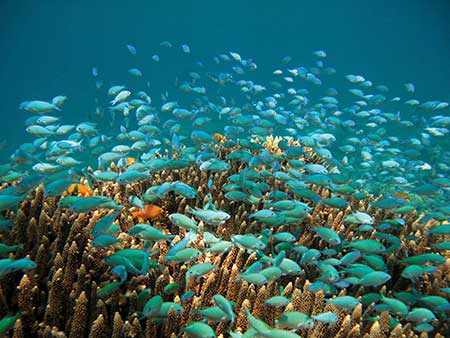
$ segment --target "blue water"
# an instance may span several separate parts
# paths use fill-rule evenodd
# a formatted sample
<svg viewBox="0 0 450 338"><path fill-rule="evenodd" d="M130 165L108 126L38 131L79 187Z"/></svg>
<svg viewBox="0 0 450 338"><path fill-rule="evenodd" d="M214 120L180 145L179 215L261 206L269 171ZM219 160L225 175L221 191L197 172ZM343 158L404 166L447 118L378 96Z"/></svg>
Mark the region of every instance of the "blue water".
<svg viewBox="0 0 450 338"><path fill-rule="evenodd" d="M21 101L35 99L49 100L56 95L65 95L69 97L63 114L71 116L73 122L85 119L95 108L95 88L90 69L96 65L107 85L121 82L127 77L126 70L134 65L124 44L131 43L138 48L137 62L150 83L150 95L158 97L160 92L170 87L176 74L191 67L192 62L203 59L211 59L214 55L232 50L255 60L262 71L271 72L283 56L290 55L297 64L309 61L313 50L324 49L329 56L328 61L343 75L349 73L361 73L374 82L387 84L391 88L400 90L403 83L412 81L416 86L416 99L450 100L450 0L347 1L172 1L67 1L1 0L0 5L0 48L1 52L0 73L1 98L0 105L0 141L7 140L2 157L8 156L21 143L33 139L24 132L23 122L29 114L16 108ZM156 52L162 39L176 43L188 43L191 47L190 61L182 65L176 55L168 56L170 61L160 65L151 62L151 55Z"/></svg>

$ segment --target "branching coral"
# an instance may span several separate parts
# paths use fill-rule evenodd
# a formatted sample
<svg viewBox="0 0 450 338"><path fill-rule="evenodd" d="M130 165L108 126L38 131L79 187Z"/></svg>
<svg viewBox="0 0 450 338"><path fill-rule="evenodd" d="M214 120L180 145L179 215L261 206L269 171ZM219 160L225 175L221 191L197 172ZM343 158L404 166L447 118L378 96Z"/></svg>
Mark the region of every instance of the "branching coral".
<svg viewBox="0 0 450 338"><path fill-rule="evenodd" d="M111 183L94 182L93 194L108 196L125 206L115 222L121 229L117 237L121 242L108 247L93 247L90 231L106 212L100 210L86 213L74 213L57 205L58 198L44 197L42 187L37 188L20 206L17 212L8 211L6 216L15 220L16 225L10 232L1 234L2 242L23 243L23 247L10 257L29 255L37 264L37 268L26 272L15 272L3 277L0 289L0 313L5 314L21 311L22 316L4 337L87 337L91 338L148 337L175 337L189 322L202 320L197 310L214 305L213 296L219 293L234 303L235 321L209 322L219 336L228 337L230 330L244 332L250 325L245 308L272 327L283 312L298 311L310 316L330 311L336 314L338 319L335 323L316 322L312 328L299 327L297 332L304 337L374 337L419 336L411 323L380 306L378 300L359 304L349 312L326 301L332 297L323 290L311 288L320 273L314 264L304 264L301 274L283 276L259 285L242 278L241 273L260 259L261 252L240 249L235 245L226 253L210 253L202 231L191 246L203 252L198 258L188 263L167 262L164 258L172 244L180 242L186 234L186 230L172 224L167 216L175 212L187 214L187 206L201 208L211 192L213 201L219 210L224 210L231 215L230 219L215 228L201 221L198 227L228 241L236 233L255 233L261 235L266 227L274 233L289 232L296 235L295 242L285 246L286 256L297 261L302 256L288 245L296 245L320 250L333 249L310 228L314 226L327 226L339 234L344 242L365 238L376 238L376 230L360 232L357 224L344 222L345 216L356 210L370 212L378 223L394 214L369 207L369 199L360 200L347 196L351 205L341 211L318 202L304 220L272 226L247 218L250 214L261 208L264 197L259 204L237 202L226 199L222 190L231 174L242 172L244 165L238 161L230 161L231 169L225 172L206 174L195 166L158 172L150 179L120 187ZM141 195L147 188L178 179L198 189L198 198L188 200L173 193L157 201L164 212L148 221L163 232L177 235L172 240L151 242L151 256L158 264L139 274L131 274L123 284L101 294L100 290L118 279L111 271L111 266L105 262L104 258L124 248L143 249L145 241L127 233L139 220L132 216L136 209L129 205L127 195ZM413 285L399 274L406 265L401 263L401 259L430 251L430 238L424 235L434 221L419 224L414 213L404 215L405 226L392 228L389 233L401 242L401 247L381 255L392 278L381 289L352 285L340 288L338 296L351 295L359 299L369 293L382 293L388 296L400 291L411 291ZM440 288L447 287L450 277L448 263L444 263L434 274L421 277L421 282L415 285L422 295L442 295ZM160 294L165 302L174 302L183 306L184 310L180 314L172 307L163 319L142 316L143 306L150 297ZM192 265L207 261L217 267L202 277L185 280L185 273ZM266 299L280 294L291 299L287 307L273 308L265 303ZM291 198L308 201L291 193L284 182L268 177L266 181L272 186L288 193ZM433 321L436 337L450 335L447 321ZM273 154L280 154L279 139L268 138L264 144ZM330 188L312 184L312 190L325 199L331 196ZM351 250L340 245L329 257L340 259ZM273 258L277 255L276 243L269 239L265 254ZM301 160L307 163L321 162L317 155L306 152ZM169 283L178 283L179 287L170 292L164 290ZM220 152L225 155L237 148L221 148ZM213 187L208 188L208 178L213 180ZM283 167L289 169L291 165L285 160ZM191 297L184 296L187 291L194 291ZM383 240L389 246L389 238Z"/></svg>

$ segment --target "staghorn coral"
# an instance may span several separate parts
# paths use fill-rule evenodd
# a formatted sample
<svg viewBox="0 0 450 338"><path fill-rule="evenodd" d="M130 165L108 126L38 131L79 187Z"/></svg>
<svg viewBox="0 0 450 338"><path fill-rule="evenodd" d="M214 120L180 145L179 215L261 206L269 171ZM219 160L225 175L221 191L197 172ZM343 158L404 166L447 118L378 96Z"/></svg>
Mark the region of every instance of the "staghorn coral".
<svg viewBox="0 0 450 338"><path fill-rule="evenodd" d="M378 312L370 306L359 305L350 313L329 304L323 291L313 292L308 288L317 275L313 268L305 267L300 276L284 276L265 285L254 285L240 278L239 274L257 260L257 255L234 246L224 255L206 253L204 239L200 236L193 245L204 252L196 261L184 264L166 263L163 258L169 249L168 243L162 241L154 244L153 249L162 268L151 268L147 274L129 276L126 282L110 294L100 297L99 289L114 280L110 266L103 261L106 256L121 248L141 248L144 242L126 233L138 220L133 218L133 208L126 207L116 221L121 231L118 244L111 248L94 248L89 231L103 214L98 211L76 214L59 207L55 198L45 198L40 186L21 205L15 216L16 227L9 233L3 235L2 241L13 243L26 243L24 250L39 264L37 268L23 275L15 273L4 278L0 291L0 311L5 314L21 310L23 317L17 321L6 337L87 337L91 338L146 337L175 337L189 322L201 319L196 310L213 305L212 296L220 293L235 302L234 310L237 319L233 322L211 323L217 334L226 337L230 329L245 333L249 326L244 309L249 308L254 315L273 327L277 318L285 311L300 311L310 315L331 311L338 315L339 321L333 324L316 323L313 328L298 330L302 337L373 337L420 336L409 323L391 323L394 318L388 311ZM149 187L178 179L198 188L199 196L193 201L172 195L159 201L164 212L150 222L165 232L178 235L172 242L179 242L186 232L168 221L167 215L174 212L185 213L187 205L201 207L207 196L205 173L194 166L180 169L165 170L149 179L123 187L108 183L94 182L94 194L108 196L128 207L127 195L141 193ZM302 230L294 243L325 250L328 245L311 231L311 225L327 225L346 239L359 238L354 224L344 224L344 218L352 209L340 210L317 204L309 216L295 224L280 226L277 232ZM257 205L240 204L227 200L219 188L223 186L231 172L214 174L214 203L222 210L227 210L233 218L215 228L201 222L200 227L228 240L235 233L259 233L265 227L247 216L257 210ZM398 261L408 252L408 256L429 251L429 242L424 234L431 223L419 224L412 216L404 227L395 231L395 235L402 239L402 250L386 255L386 262L393 279L386 285L385 294L404 289L407 283L401 280ZM150 289L151 295L162 294L165 301L173 301L184 306L185 311L180 315L171 309L166 320L155 321L140 316L142 308L139 294L143 289ZM450 277L447 262L433 275L427 276L419 287L424 294L439 294L439 287L447 287ZM197 262L212 262L218 267L200 279L184 281L185 271ZM263 300L281 293L291 298L290 304L284 309L271 309ZM366 291L356 285L341 290L341 295L362 296ZM437 336L448 336L450 332L446 321L434 323ZM267 138L263 144L275 154L280 152L278 138ZM171 282L177 282L181 287L173 294L164 293L164 287ZM326 199L331 192L325 187L313 186L313 190ZM321 162L317 156L307 154L303 161L312 163ZM351 200L362 211L370 209L366 202ZM179 298L188 290L194 291L194 296L186 301ZM230 170L241 171L244 166L234 162ZM386 216L384 211L371 214L378 220ZM219 150L224 156L235 148ZM412 234L416 234L416 241L405 239ZM279 189L288 190L278 182ZM288 256L295 259L295 251Z"/></svg>

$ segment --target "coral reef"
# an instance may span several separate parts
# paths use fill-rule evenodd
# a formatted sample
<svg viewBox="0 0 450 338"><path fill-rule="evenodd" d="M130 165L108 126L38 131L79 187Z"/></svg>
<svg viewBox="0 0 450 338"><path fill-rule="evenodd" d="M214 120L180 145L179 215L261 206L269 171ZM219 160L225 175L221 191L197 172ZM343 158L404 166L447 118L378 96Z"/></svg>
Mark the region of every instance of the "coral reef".
<svg viewBox="0 0 450 338"><path fill-rule="evenodd" d="M169 248L169 241L152 242L152 258L160 264L149 269L148 273L131 275L123 284L109 292L99 294L100 289L117 279L111 272L111 268L103 259L117 250L125 248L142 248L145 241L128 234L128 230L140 221L131 214L137 210L129 204L128 196L142 194L149 186L180 180L198 189L198 197L190 200L171 194L155 203L165 211L149 220L152 225L175 236L171 243L180 242L186 231L172 224L167 216L175 212L186 214L187 206L201 208L209 191L218 209L224 210L231 215L230 219L216 227L200 222L200 227L226 240L238 233L261 233L267 226L247 216L258 210L258 204L246 204L225 199L222 189L229 176L245 169L241 161L231 160L231 170L207 174L194 165L179 169L169 169L153 174L151 178L123 186L93 180L93 195L109 196L124 206L115 222L120 226L119 243L105 248L93 246L90 232L97 221L108 212L101 210L77 214L58 206L59 197L45 197L41 185L22 202L17 211L10 210L4 213L5 217L14 220L16 226L8 232L0 234L1 242L9 244L23 244L10 257L28 257L37 263L37 267L25 272L17 271L4 276L0 285L0 312L2 316L20 311L21 316L4 336L18 338L32 337L105 338L135 337L139 338L162 337L176 337L187 324L203 319L197 312L201 308L214 305L213 296L219 294L234 302L235 323L226 322L209 323L219 337L228 337L230 330L244 332L250 327L245 309L274 328L275 321L283 312L300 311L310 316L329 311L336 313L339 321L330 324L318 322L311 328L301 328L296 332L303 337L425 337L427 333L416 332L412 324L382 308L376 310L375 303L361 304L348 311L329 303L323 290L314 291L307 287L317 278L317 270L306 265L298 276L283 276L262 285L254 285L238 275L258 259L257 254L240 249L235 245L225 254L207 253L201 233L193 246L203 252L197 259L188 263L165 262L163 258ZM299 234L294 244L322 250L328 247L327 243L314 234L310 227L327 225L344 239L373 238L376 231L359 232L356 224L345 223L343 218L353 210L368 211L376 221L386 218L388 212L368 206L371 198L359 200L348 195L350 205L343 209L333 208L318 202L303 221L274 228L274 232L290 232ZM354 285L339 289L339 295L351 295L358 298L370 292L381 292L386 295L412 289L411 282L401 277L402 265L399 261L407 256L428 252L432 238L425 233L436 222L432 220L421 224L416 211L402 215L406 222L403 226L394 228L389 232L401 240L401 249L383 254L391 279L380 290ZM157 294L184 307L184 312L178 313L172 309L164 320L155 320L141 315L144 300ZM444 295L440 288L448 287L450 276L449 265L445 262L432 274L424 275L415 286L422 294ZM212 263L218 267L201 278L185 281L185 273L193 265L202 262ZM290 299L288 306L272 308L263 301L280 293ZM448 337L450 333L447 321L433 321L435 337ZM274 189L287 191L282 181L267 176L266 182ZM312 190L324 198L331 197L328 187L313 185ZM321 163L321 158L307 151L301 160L307 163ZM276 139L268 138L264 145L275 154L279 151ZM223 158L238 146L227 148L220 144L216 147ZM172 292L165 292L164 287L176 281L180 287ZM297 253L291 250L286 256L296 260ZM191 289L194 293L192 297L183 298L183 294ZM348 251L341 248L335 257L340 258ZM264 252L271 256L272 242ZM207 188L210 177L214 181L213 187ZM150 290L145 298L142 294L142 290ZM289 162L282 162L284 168L289 168Z"/></svg>

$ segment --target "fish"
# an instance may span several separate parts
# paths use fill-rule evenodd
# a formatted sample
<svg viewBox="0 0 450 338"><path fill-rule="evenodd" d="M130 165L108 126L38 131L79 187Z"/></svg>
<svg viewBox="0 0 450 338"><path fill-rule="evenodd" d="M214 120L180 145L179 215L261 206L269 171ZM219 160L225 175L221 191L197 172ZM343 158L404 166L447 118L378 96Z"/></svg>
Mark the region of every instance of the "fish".
<svg viewBox="0 0 450 338"><path fill-rule="evenodd" d="M131 94L131 92L127 90L123 90L119 92L111 102L111 105L115 105L118 103L122 102L128 98Z"/></svg>
<svg viewBox="0 0 450 338"><path fill-rule="evenodd" d="M112 199L108 197L104 196L81 197L75 196L70 196L74 198L66 197L58 202L60 207L68 208L74 212L87 212L94 209L99 208L117 209L121 209L123 207L118 204Z"/></svg>
<svg viewBox="0 0 450 338"><path fill-rule="evenodd" d="M89 185L87 184L75 183L71 183L66 190L68 194L72 194L76 193L81 195L82 196L92 196L94 195L93 191Z"/></svg>
<svg viewBox="0 0 450 338"><path fill-rule="evenodd" d="M264 302L269 305L271 306L278 307L283 307L289 304L290 302L290 301L287 297L281 296L272 296L274 297L266 298Z"/></svg>
<svg viewBox="0 0 450 338"><path fill-rule="evenodd" d="M332 324L337 322L338 320L338 316L333 312L329 311L327 312L321 313L314 315L311 316L312 319L323 323Z"/></svg>
<svg viewBox="0 0 450 338"><path fill-rule="evenodd" d="M430 310L426 308L421 308L417 307L419 308L414 308L410 311L406 317L407 320L420 324L421 323L426 323L430 321L435 320L436 318L433 312Z"/></svg>
<svg viewBox="0 0 450 338"><path fill-rule="evenodd" d="M39 114L48 113L56 110L57 111L61 111L61 109L56 105L55 104L44 101L38 100L34 100L30 101L26 101L22 102L19 106L19 108L30 112Z"/></svg>
<svg viewBox="0 0 450 338"><path fill-rule="evenodd" d="M237 235L232 235L231 238L232 242L236 244L239 248L246 250L261 250L265 249L266 245L263 241L256 237L255 235L251 234L240 235L236 234Z"/></svg>
<svg viewBox="0 0 450 338"><path fill-rule="evenodd" d="M327 299L326 301L338 307L345 309L346 311L350 311L360 303L355 297L349 296L339 296L332 299Z"/></svg>
<svg viewBox="0 0 450 338"><path fill-rule="evenodd" d="M92 244L95 247L102 247L104 248L111 245L119 242L120 240L115 237L115 236L108 234L99 234L93 239Z"/></svg>
<svg viewBox="0 0 450 338"><path fill-rule="evenodd" d="M143 238L147 240L157 241L158 240L169 240L173 239L174 235L166 234L164 233L159 229L155 227L148 224L143 223L139 223L130 228L131 229L127 232L131 235Z"/></svg>
<svg viewBox="0 0 450 338"><path fill-rule="evenodd" d="M358 282L358 284L359 284L366 287L371 286L376 287L384 284L389 280L392 278L391 275L383 271L373 271L363 276Z"/></svg>
<svg viewBox="0 0 450 338"><path fill-rule="evenodd" d="M194 248L186 248L179 251L172 255L166 255L165 258L166 261L172 261L176 263L188 263L194 260L199 257L202 253L198 250Z"/></svg>
<svg viewBox="0 0 450 338"><path fill-rule="evenodd" d="M156 295L152 297L145 303L142 312L143 317L152 317L157 315L160 313L163 302L163 300L161 296L160 295Z"/></svg>
<svg viewBox="0 0 450 338"><path fill-rule="evenodd" d="M202 277L211 271L217 268L214 264L208 263L198 263L189 268L185 275L186 284L190 279L192 277L197 278Z"/></svg>
<svg viewBox="0 0 450 338"><path fill-rule="evenodd" d="M309 329L314 327L314 321L306 314L302 312L296 311L291 311L289 312L284 312L279 318L275 320L275 324L279 327L285 329L293 330L304 329Z"/></svg>
<svg viewBox="0 0 450 338"><path fill-rule="evenodd" d="M115 181L119 184L123 184L121 185L132 183L141 180L147 179L151 176L150 175L149 171L140 171L129 168L126 170L118 175Z"/></svg>
<svg viewBox="0 0 450 338"><path fill-rule="evenodd" d="M181 331L187 333L190 337L197 338L202 338L206 337L211 338L215 338L216 334L213 328L207 324L203 322L193 322L188 325L182 328Z"/></svg>
<svg viewBox="0 0 450 338"><path fill-rule="evenodd" d="M230 319L231 323L234 323L235 319L235 315L232 308L233 307L231 302L223 296L218 294L217 294L212 297L214 301L217 305Z"/></svg>
<svg viewBox="0 0 450 338"><path fill-rule="evenodd" d="M182 51L185 53L190 53L190 48L187 44L183 44L182 46L181 44Z"/></svg>
<svg viewBox="0 0 450 338"><path fill-rule="evenodd" d="M337 233L333 230L329 228L325 227L320 227L316 226L311 229L318 234L322 239L331 245L336 246L334 245L338 245L341 243L341 239Z"/></svg>
<svg viewBox="0 0 450 338"><path fill-rule="evenodd" d="M178 213L174 213L169 215L169 219L175 224L186 229L197 231L198 229L198 223L190 218L183 214Z"/></svg>
<svg viewBox="0 0 450 338"><path fill-rule="evenodd" d="M37 264L33 261L26 257L25 258L15 259L8 258L0 259L0 278L2 278L8 274L16 271L25 270L29 270L33 269L37 267Z"/></svg>
<svg viewBox="0 0 450 338"><path fill-rule="evenodd" d="M6 316L1 319L0 322L0 335L4 335L9 329L13 327L15 322L23 315L21 314L23 313L19 312L14 315L10 316Z"/></svg>
<svg viewBox="0 0 450 338"><path fill-rule="evenodd" d="M190 209L187 211L197 217L205 223L210 225L217 226L225 223L231 216L227 213L222 211L208 210L197 208L193 209Z"/></svg>
<svg viewBox="0 0 450 338"><path fill-rule="evenodd" d="M135 46L130 44L127 44L126 46L128 50L130 53L131 54L135 56L137 53Z"/></svg>
<svg viewBox="0 0 450 338"><path fill-rule="evenodd" d="M0 243L0 257L2 257L9 253L9 252L13 252L15 251L20 247L22 247L22 245L8 245L4 243Z"/></svg>
<svg viewBox="0 0 450 338"><path fill-rule="evenodd" d="M90 236L86 250L93 247L109 269L100 272L98 296L105 299L111 294L124 292L132 278L165 272L161 287L139 292L137 310L142 318L160 322L184 311L183 302L195 301L204 279L211 280L227 252L247 261L242 269L234 265L230 276L270 291L260 304L277 307L280 314L275 329L245 310L250 329L242 336L295 337L299 335L286 330L307 330L319 325L340 322L332 311L307 313L296 311L282 312L291 300L283 295L283 289L300 274L310 281L303 290L321 293L326 302L349 313L360 304L373 307L374 312L388 311L394 327L398 322L419 332L427 332L436 317L444 320L449 306L444 297L429 292L428 288L415 289L424 278L442 286L436 279L444 270L449 243L445 237L450 233L448 136L450 123L447 101L418 99L421 86L406 82L400 91L355 72L339 73L325 50L313 50L308 64L299 62L293 57L284 57L264 76L264 69L237 51L226 51L207 60L198 60L187 43L172 49L172 42L164 41L149 56L152 74L168 61L185 69L168 88L159 87L150 76L146 62L138 59L135 45L127 44L127 49L136 63L119 69L128 82L118 82L105 89L99 83L101 65L92 69L95 85L92 111L87 121L61 113L67 97L57 94L51 101L29 100L18 105L30 115L25 120L25 130L31 140L17 146L7 163L1 166L0 208L4 213L0 226L8 244L0 245L2 276L14 271L34 269L36 263L27 258L12 259L24 249L8 237L20 223L12 218L35 206L37 196L47 208L57 205L56 214L64 213L67 219L89 217L86 231ZM200 316L215 322L238 322L245 309L235 307L231 293L213 294L203 300L211 307L195 309ZM190 321L176 335L215 336L212 323ZM363 316L360 327L363 331L372 318ZM420 244L420 253L410 246L413 242ZM180 273L175 277L170 275L174 268Z"/></svg>

